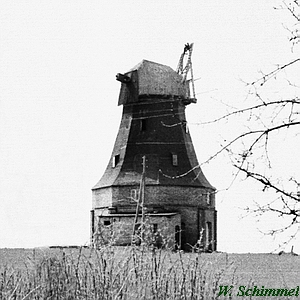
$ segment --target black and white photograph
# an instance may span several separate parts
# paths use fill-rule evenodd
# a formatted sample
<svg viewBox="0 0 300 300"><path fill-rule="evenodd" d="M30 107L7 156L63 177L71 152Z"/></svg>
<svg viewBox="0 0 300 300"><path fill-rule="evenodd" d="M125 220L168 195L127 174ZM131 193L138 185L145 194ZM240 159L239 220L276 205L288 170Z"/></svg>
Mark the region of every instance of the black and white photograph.
<svg viewBox="0 0 300 300"><path fill-rule="evenodd" d="M220 1L186 0L138 1L0 0L0 299L296 299L300 296L300 129L300 2L296 0L264 0Z"/></svg>

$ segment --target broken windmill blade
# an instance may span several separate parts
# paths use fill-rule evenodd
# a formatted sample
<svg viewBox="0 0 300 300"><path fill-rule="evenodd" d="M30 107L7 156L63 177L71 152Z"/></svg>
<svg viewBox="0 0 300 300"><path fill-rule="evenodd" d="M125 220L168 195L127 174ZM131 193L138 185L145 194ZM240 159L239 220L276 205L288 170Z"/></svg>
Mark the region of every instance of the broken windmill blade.
<svg viewBox="0 0 300 300"><path fill-rule="evenodd" d="M177 67L176 72L180 75L182 76L182 82L187 84L189 87L191 84L192 94L192 99L191 97L192 102L196 103L196 96L194 82L192 64L191 58L193 50L193 43L190 44L188 43L186 44L185 44L183 52L180 57ZM190 72L190 79L187 80L187 77ZM185 64L184 63L185 58L187 55L187 58Z"/></svg>

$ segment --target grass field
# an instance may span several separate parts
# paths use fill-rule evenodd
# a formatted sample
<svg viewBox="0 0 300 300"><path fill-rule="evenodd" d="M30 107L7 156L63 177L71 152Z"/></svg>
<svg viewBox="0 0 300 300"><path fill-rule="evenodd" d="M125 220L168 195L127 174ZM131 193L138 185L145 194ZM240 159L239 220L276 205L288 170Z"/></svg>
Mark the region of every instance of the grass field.
<svg viewBox="0 0 300 300"><path fill-rule="evenodd" d="M240 286L245 286L245 290L256 285L258 289L264 288L285 289L294 289L300 285L300 257L287 254L280 255L270 254L185 253L162 250L151 251L143 248L105 247L99 250L88 249L84 248L78 249L0 249L0 299L263 299L300 299L295 292L288 296L250 296L252 294L237 296ZM233 286L231 295L219 295L220 286Z"/></svg>

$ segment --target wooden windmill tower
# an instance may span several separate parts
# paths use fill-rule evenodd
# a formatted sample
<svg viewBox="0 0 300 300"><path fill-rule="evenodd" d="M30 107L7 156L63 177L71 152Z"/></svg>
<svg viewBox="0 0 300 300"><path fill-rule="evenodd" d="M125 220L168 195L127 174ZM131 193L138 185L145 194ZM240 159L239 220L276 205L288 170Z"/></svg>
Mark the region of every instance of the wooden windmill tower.
<svg viewBox="0 0 300 300"><path fill-rule="evenodd" d="M191 60L193 44L187 44L180 58L176 72L171 67L145 60L124 74L117 74L117 80L121 82L121 87L118 104L124 106L119 130L109 163L100 181L92 188L93 200L91 215L91 239L95 242L93 238L100 228L113 233L115 244L120 245L130 244L132 240L132 232L141 225L142 218L147 218L148 225L152 228L154 232L169 238L169 244L187 250L196 243L206 250L216 250L216 227L215 188L208 182L199 165L188 129L185 113L186 106L192 103L196 103ZM186 79L189 72L191 79Z"/></svg>

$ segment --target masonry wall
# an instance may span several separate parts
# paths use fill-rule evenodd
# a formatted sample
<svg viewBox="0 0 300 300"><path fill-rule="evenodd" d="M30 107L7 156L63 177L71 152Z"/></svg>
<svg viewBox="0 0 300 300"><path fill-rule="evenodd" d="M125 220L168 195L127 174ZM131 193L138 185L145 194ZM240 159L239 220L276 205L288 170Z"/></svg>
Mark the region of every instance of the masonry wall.
<svg viewBox="0 0 300 300"><path fill-rule="evenodd" d="M108 187L101 189L93 190L92 195L92 205L93 209L103 207L107 207L112 206L113 202L113 196L112 191L113 193L112 187Z"/></svg>
<svg viewBox="0 0 300 300"><path fill-rule="evenodd" d="M96 230L98 236L94 242L97 244L97 242L102 243L110 243L117 245L130 245L132 241L132 237L134 220L134 215L114 216L113 214L110 216L102 216L100 215L96 216L97 220ZM181 219L179 213L174 215L170 216L153 215L149 216L146 215L145 222L145 239L149 244L152 243L158 242L162 245L172 248L175 244L175 227L180 229ZM137 222L141 222L140 217Z"/></svg>
<svg viewBox="0 0 300 300"><path fill-rule="evenodd" d="M182 242L184 250L189 250L200 241L202 249L206 247L208 242L212 243L211 250L215 250L216 231L215 208L215 194L212 192L209 193L207 189L191 187L165 186L146 186L145 193L145 204L148 213L156 213L175 212L181 214L181 223L179 224L182 231ZM120 187L116 187L100 189L94 198L95 216L96 220L102 214L105 208L114 207L114 212L121 214L134 214L136 209L136 203L131 198L133 189L138 190L139 186L124 186ZM130 220L128 222L122 221L122 226L117 229L123 232L125 240L119 243L127 243L132 231L129 224L134 221ZM210 222L211 238L208 237L207 222ZM111 197L110 200L105 199L106 196Z"/></svg>
<svg viewBox="0 0 300 300"><path fill-rule="evenodd" d="M189 206L214 207L215 197L214 191L206 188L202 188L181 186L170 186L154 185L150 186L148 185L145 189L145 205L151 207L156 207L163 209L163 207L168 205ZM111 206L118 206L135 205L135 202L131 198L132 194L131 190L140 190L138 185L129 186L123 185L125 186L110 187L93 190L93 208Z"/></svg>

